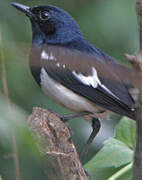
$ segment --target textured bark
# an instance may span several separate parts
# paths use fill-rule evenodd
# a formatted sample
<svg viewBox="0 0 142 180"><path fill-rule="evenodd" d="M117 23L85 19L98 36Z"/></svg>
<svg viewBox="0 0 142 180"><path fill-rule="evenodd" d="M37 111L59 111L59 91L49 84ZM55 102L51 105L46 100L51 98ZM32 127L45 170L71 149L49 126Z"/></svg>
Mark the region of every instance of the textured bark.
<svg viewBox="0 0 142 180"><path fill-rule="evenodd" d="M45 109L39 108L34 108L33 112L29 119L29 124L40 151L44 166L48 179L57 180L87 180L87 177L80 161L75 147L72 140L72 135L70 130L66 123L63 123L57 115L50 111Z"/></svg>
<svg viewBox="0 0 142 180"><path fill-rule="evenodd" d="M136 75L136 80L135 80L137 87L139 91L138 100L137 99L136 110L136 114L137 132L136 147L135 154L135 158L133 172L133 180L141 180L142 178L142 0L137 0L137 2L136 6L137 12L139 19L139 40L140 48L138 52L134 55L128 55L126 56L127 60L131 63Z"/></svg>

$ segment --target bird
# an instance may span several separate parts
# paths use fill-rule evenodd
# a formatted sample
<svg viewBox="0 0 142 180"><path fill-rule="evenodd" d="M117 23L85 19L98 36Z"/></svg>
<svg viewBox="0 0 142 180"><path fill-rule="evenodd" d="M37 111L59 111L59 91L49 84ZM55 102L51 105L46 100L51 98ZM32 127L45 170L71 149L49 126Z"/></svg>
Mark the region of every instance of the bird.
<svg viewBox="0 0 142 180"><path fill-rule="evenodd" d="M32 74L36 81L47 96L48 96L56 102L62 105L75 114L67 116L62 116L62 120L68 120L77 117L83 117L92 123L92 132L88 139L86 146L86 151L101 128L100 119L106 119L111 113L115 113L126 116L132 119L136 119L135 101L129 91L130 86L131 87L129 78L125 79L123 75L124 71L127 74L131 73L131 69L120 65L115 59L108 55L98 48L87 41L81 31L76 21L64 10L56 6L48 5L30 7L14 2L13 1L12 6L25 13L25 15L31 20L32 34L32 46L30 54L30 66Z"/></svg>

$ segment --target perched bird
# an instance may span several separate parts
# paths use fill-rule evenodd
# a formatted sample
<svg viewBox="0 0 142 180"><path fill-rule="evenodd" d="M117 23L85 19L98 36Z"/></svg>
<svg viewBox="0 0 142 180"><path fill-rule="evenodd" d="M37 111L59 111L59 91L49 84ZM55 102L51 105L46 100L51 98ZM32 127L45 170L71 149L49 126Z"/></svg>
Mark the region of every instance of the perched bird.
<svg viewBox="0 0 142 180"><path fill-rule="evenodd" d="M72 17L65 11L57 7L49 5L45 6L28 7L17 3L11 3L14 7L23 12L29 17L32 25L32 49L30 55L30 65L32 73L35 79L45 93L46 94L58 103L64 106L73 112L78 114L62 118L65 120L75 117L82 116L92 121L93 130L88 140L87 145L89 145L100 129L100 123L99 118L105 118L112 112L127 116L135 120L135 104L133 99L128 90L129 82L125 82L124 77L121 76L121 69L126 72L130 73L130 69L122 66L112 58L90 43L85 39L78 25Z"/></svg>

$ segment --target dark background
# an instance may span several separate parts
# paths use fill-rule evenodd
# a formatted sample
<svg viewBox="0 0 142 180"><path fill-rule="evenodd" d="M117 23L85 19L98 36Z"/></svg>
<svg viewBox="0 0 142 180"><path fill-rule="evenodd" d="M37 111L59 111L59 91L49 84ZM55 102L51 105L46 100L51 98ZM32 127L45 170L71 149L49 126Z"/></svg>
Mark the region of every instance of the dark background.
<svg viewBox="0 0 142 180"><path fill-rule="evenodd" d="M31 6L49 4L58 6L69 12L79 24L82 31L87 40L94 44L113 57L115 57L121 64L126 64L124 56L125 53L133 53L137 50L138 38L137 19L135 9L135 0L65 0L18 0L15 2L26 4L24 5ZM8 80L9 91L11 100L26 113L26 118L32 111L32 107L38 106L51 109L61 114L67 114L69 112L60 106L56 104L46 96L43 93L35 82L30 72L28 64L28 55L31 44L31 26L28 18L11 6L11 0L0 0L0 30L1 34L0 47L3 52L5 61ZM36 159L34 154L38 154L37 150L33 150L32 142L30 135L24 129L24 133L18 132L20 135L18 139L18 147L21 172L23 179L44 179L44 173L40 170L38 158ZM0 172L5 179L14 179L14 174L12 157L9 155L12 151L12 147L5 140L5 134L2 133L1 138L1 144ZM114 116L108 120L102 120L102 128L93 145L92 145L85 161L87 162L98 150L101 147L104 140L113 135L113 128L120 116ZM70 123L74 133L74 140L77 146L78 151L81 151L91 131L91 125L81 119L74 119ZM4 114L6 106L4 110L0 109L2 119L6 118ZM0 89L3 94L2 81L0 81ZM9 129L5 129L7 135L9 136ZM1 97L1 107L4 103ZM0 71L2 71L1 67Z"/></svg>

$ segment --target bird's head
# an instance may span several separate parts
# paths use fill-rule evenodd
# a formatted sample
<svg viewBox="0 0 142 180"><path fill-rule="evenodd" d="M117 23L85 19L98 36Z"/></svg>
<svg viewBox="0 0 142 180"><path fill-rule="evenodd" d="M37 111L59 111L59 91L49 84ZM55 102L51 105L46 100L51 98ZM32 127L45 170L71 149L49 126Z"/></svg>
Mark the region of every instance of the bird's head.
<svg viewBox="0 0 142 180"><path fill-rule="evenodd" d="M72 17L66 12L63 10L57 7L48 5L46 6L41 6L31 7L31 8L17 3L13 3L11 4L19 10L25 13L29 18L32 24L33 38L33 43L40 44L48 43L53 44L63 44L71 41L79 36L82 36L82 32L81 34L79 27Z"/></svg>

